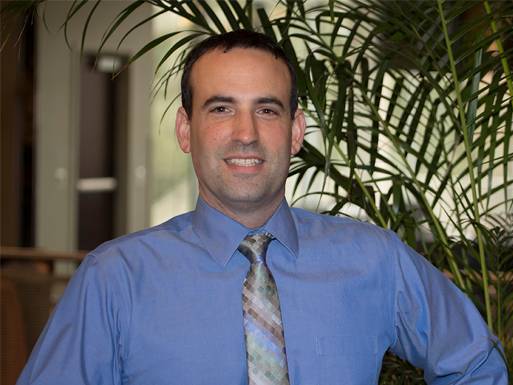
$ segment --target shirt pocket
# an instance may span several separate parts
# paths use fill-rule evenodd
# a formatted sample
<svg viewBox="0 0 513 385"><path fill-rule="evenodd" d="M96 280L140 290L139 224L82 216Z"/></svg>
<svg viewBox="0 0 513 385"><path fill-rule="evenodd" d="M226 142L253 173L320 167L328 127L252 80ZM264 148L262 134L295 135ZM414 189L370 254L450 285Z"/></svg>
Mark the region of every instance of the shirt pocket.
<svg viewBox="0 0 513 385"><path fill-rule="evenodd" d="M333 385L337 384L352 385L368 385L377 384L378 373L377 372L377 338L370 336L330 335L332 336L320 336L316 338L316 351L319 361L319 383L323 385Z"/></svg>

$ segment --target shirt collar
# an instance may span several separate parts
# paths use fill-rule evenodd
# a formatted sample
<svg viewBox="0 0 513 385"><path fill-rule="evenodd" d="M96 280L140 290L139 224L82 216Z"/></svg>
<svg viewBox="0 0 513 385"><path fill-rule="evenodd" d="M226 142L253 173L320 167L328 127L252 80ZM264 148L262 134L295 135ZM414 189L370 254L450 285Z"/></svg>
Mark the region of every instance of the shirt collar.
<svg viewBox="0 0 513 385"><path fill-rule="evenodd" d="M238 247L240 243L248 233L255 230L250 229L210 206L202 199L198 198L196 208L192 215L192 223L194 231L198 236L209 253L220 265L226 265L231 257ZM298 247L298 240L296 227L292 215L291 211L285 199L284 198L281 204L271 217L260 229L264 230L270 233L282 244L291 251L293 255L297 255Z"/></svg>

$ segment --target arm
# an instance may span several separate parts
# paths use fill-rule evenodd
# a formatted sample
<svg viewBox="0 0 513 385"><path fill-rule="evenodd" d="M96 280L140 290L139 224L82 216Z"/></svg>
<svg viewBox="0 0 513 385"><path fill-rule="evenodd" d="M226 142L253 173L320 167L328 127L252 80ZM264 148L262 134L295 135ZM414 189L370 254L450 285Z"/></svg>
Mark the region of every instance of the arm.
<svg viewBox="0 0 513 385"><path fill-rule="evenodd" d="M499 341L490 332L482 317L469 299L461 291L426 260L394 237L396 242L397 256L395 260L395 316L396 340L391 350L414 365L424 369L424 376L427 383L439 385L446 384L506 385L508 381L505 363L501 355Z"/></svg>
<svg viewBox="0 0 513 385"><path fill-rule="evenodd" d="M109 281L113 277L107 277L104 270L93 255L89 255L83 262L73 277L38 341L16 385L41 384L61 385L103 384L108 385L120 384L120 371L119 332L118 313Z"/></svg>

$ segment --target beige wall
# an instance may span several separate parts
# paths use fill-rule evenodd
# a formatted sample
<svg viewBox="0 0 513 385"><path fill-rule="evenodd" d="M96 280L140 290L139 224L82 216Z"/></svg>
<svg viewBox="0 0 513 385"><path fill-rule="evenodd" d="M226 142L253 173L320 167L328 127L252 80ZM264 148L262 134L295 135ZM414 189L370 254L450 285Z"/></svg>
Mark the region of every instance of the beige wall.
<svg viewBox="0 0 513 385"><path fill-rule="evenodd" d="M36 246L60 250L73 250L76 245L76 200L78 116L80 40L84 20L88 12L85 6L77 16L77 22L72 23L69 28L71 50L66 46L63 34L59 29L67 12L71 1L49 1L41 11L45 16L49 31L41 21L37 28L36 120ZM146 56L134 63L129 70L126 182L126 230L132 232L148 225L148 196L147 192L149 135L151 130L150 115L150 96L153 70L151 56ZM85 52L94 52L98 47L102 35L115 16L128 4L124 1L108 1L101 4L91 21L85 47ZM132 54L151 39L151 25L147 23L128 38L119 50L119 54ZM137 16L139 21L151 14L151 7L143 6ZM119 34L103 50L107 52L115 52Z"/></svg>

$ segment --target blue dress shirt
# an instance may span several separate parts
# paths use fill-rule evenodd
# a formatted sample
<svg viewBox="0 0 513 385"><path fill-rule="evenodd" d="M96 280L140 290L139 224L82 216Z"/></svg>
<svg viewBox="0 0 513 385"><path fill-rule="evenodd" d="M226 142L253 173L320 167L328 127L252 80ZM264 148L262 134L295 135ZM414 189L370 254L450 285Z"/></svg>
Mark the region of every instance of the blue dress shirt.
<svg viewBox="0 0 513 385"><path fill-rule="evenodd" d="M236 248L250 230L200 201L195 211L174 218L158 226L105 243L87 256L72 279L39 340L17 384L88 385L136 384L141 385L216 385L247 384L241 293L243 281L249 268L248 261ZM377 385L383 356L388 349L424 370L426 381L431 384L507 384L506 367L496 346L497 342L470 301L448 280L422 257L406 246L391 232L346 218L323 216L288 207L285 200L263 228L275 236L268 249L268 263L279 289L291 385Z"/></svg>

